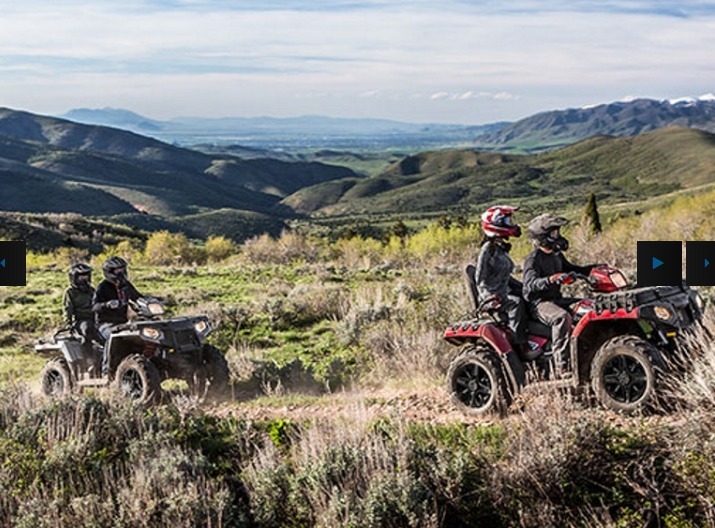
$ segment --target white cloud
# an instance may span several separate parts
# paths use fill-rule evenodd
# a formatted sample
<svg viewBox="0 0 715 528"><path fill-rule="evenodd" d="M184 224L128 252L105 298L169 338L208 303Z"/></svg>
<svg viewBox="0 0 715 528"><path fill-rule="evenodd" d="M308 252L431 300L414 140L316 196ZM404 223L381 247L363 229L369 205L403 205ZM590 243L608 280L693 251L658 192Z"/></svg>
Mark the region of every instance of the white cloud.
<svg viewBox="0 0 715 528"><path fill-rule="evenodd" d="M0 99L4 105L29 108L43 100L41 111L61 112L71 105L125 106L159 108L169 116L181 113L226 115L230 108L243 108L239 96L260 114L338 111L348 116L351 112L392 112L389 117L480 122L517 117L544 109L617 98L624 93L663 98L710 91L715 84L711 50L715 48L715 11L702 3L629 1L609 4L583 0L497 2L421 1L304 2L281 0L265 10L259 2L179 0L118 2L78 0L55 3L27 0L8 6L0 20ZM419 104L425 99L465 104Z"/></svg>

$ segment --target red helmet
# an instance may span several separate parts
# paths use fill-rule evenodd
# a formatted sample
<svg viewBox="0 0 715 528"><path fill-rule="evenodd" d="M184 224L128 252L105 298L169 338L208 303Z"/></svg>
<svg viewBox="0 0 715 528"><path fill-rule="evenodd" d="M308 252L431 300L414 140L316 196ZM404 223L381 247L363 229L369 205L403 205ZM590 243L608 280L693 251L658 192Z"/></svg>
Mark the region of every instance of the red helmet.
<svg viewBox="0 0 715 528"><path fill-rule="evenodd" d="M518 207L510 206L503 206L499 205L491 207L482 214L482 228L487 237L499 237L503 238L512 237L519 237L521 234L521 229L514 221L512 216L514 211L518 210Z"/></svg>

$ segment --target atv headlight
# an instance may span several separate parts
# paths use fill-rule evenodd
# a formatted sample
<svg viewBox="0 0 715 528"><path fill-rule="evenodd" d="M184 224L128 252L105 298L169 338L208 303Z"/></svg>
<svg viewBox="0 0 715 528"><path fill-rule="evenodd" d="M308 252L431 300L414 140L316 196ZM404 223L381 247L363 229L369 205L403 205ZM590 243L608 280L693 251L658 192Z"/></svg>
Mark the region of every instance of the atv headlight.
<svg viewBox="0 0 715 528"><path fill-rule="evenodd" d="M163 337L163 333L159 329L151 327L146 327L141 329L141 333L142 337L148 340L155 341L160 341Z"/></svg>
<svg viewBox="0 0 715 528"><path fill-rule="evenodd" d="M194 324L194 328L196 332L199 336L201 338L205 337L211 330L209 323L205 320L200 320Z"/></svg>
<svg viewBox="0 0 715 528"><path fill-rule="evenodd" d="M628 284L628 282L624 275L620 271L616 271L610 274L610 278L616 288L620 289L625 288Z"/></svg>
<svg viewBox="0 0 715 528"><path fill-rule="evenodd" d="M670 320L673 314L670 309L664 306L656 305L654 308L654 313L657 318L665 321Z"/></svg>
<svg viewBox="0 0 715 528"><path fill-rule="evenodd" d="M150 314L153 315L160 315L164 314L164 308L162 304L158 302L151 302L147 304L147 308Z"/></svg>

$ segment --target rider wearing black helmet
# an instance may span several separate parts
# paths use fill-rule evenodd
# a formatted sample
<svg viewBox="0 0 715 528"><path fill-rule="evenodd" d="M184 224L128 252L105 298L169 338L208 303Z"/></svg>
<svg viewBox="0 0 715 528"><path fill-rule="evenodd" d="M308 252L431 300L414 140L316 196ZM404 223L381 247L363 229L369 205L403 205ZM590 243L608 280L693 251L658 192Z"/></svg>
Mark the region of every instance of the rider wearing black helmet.
<svg viewBox="0 0 715 528"><path fill-rule="evenodd" d="M568 343L573 321L568 309L577 299L563 297L561 293L561 285L573 282L575 273L587 275L595 265L577 266L568 261L563 253L569 247L568 240L561 235L560 228L569 223L566 218L545 214L532 219L526 231L536 248L526 257L523 268L523 293L532 314L538 320L552 328L552 350L558 369L568 364Z"/></svg>
<svg viewBox="0 0 715 528"><path fill-rule="evenodd" d="M136 300L142 296L128 279L127 268L128 264L122 257L112 256L103 263L102 270L105 278L98 286L93 296L92 309L95 314L97 327L102 338L106 340L109 336L111 327L128 321L127 309L129 300ZM106 355L103 366L103 372L106 372Z"/></svg>
<svg viewBox="0 0 715 528"><path fill-rule="evenodd" d="M92 301L94 290L91 284L91 278L92 268L84 263L78 263L71 266L69 273L69 280L70 284L63 294L63 314L66 326L73 329L80 337L83 346L90 347L95 334L92 306Z"/></svg>

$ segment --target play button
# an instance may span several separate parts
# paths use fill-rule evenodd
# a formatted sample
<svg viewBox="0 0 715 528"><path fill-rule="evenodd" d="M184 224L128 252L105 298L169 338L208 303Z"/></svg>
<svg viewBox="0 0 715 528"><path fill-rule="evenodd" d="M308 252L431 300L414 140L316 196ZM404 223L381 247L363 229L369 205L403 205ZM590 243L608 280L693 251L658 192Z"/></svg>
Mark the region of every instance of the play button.
<svg viewBox="0 0 715 528"><path fill-rule="evenodd" d="M26 285L26 268L25 241L0 241L0 286L22 286Z"/></svg>
<svg viewBox="0 0 715 528"><path fill-rule="evenodd" d="M662 286L671 285L676 286L682 284L682 241L637 241L637 286Z"/></svg>
<svg viewBox="0 0 715 528"><path fill-rule="evenodd" d="M711 263L715 262L715 242L709 241L686 241L686 282L688 285L703 286L715 286L715 266L711 267Z"/></svg>

